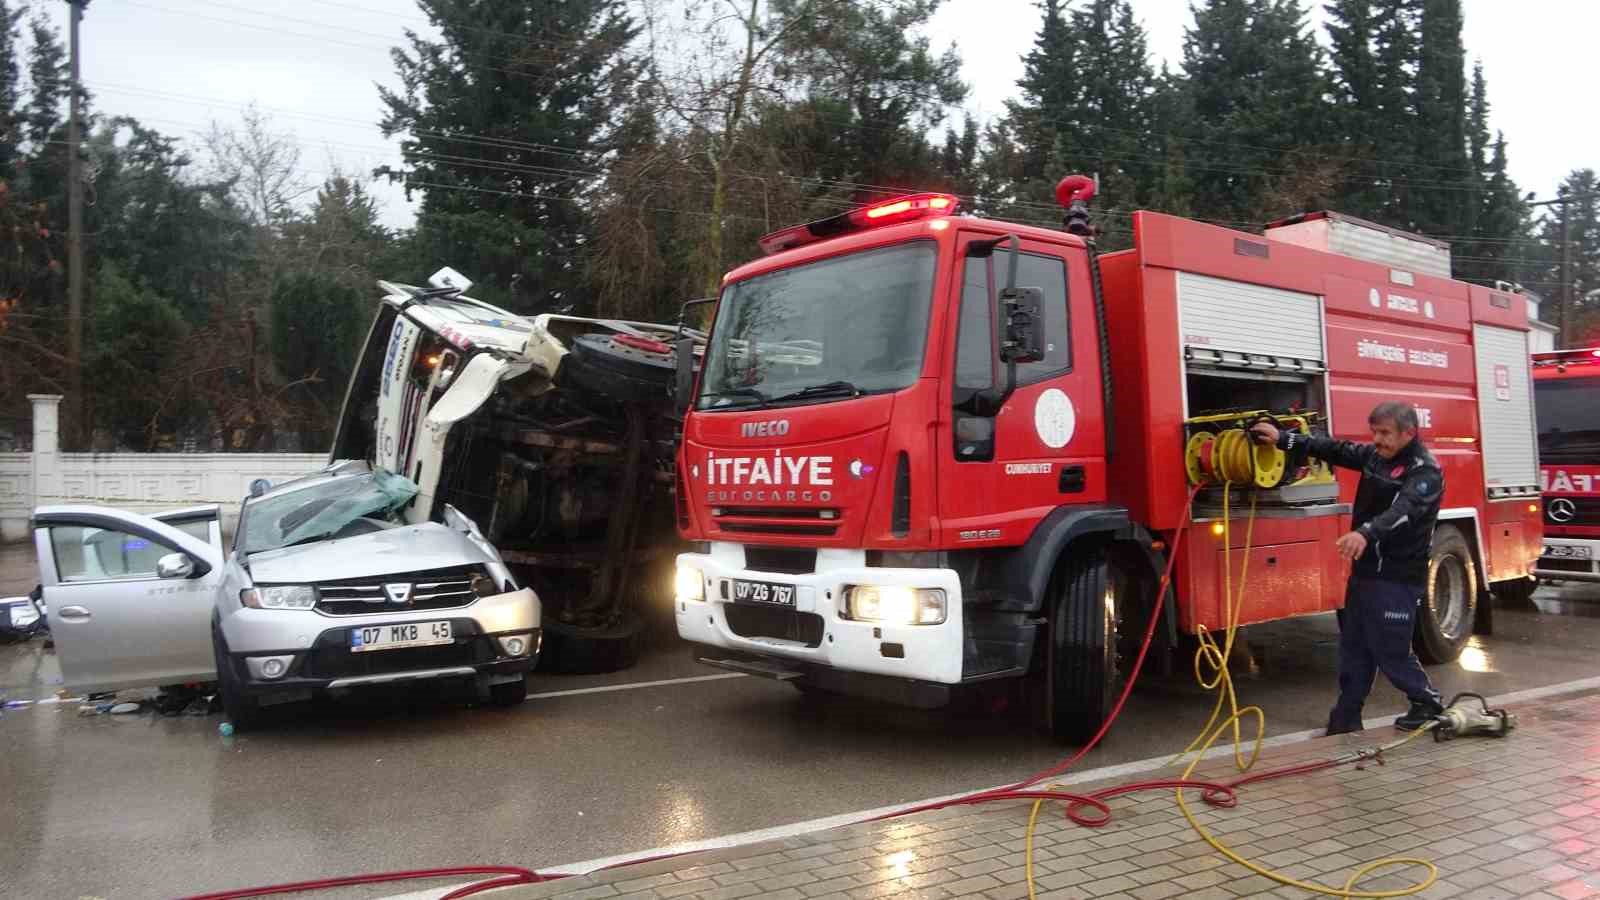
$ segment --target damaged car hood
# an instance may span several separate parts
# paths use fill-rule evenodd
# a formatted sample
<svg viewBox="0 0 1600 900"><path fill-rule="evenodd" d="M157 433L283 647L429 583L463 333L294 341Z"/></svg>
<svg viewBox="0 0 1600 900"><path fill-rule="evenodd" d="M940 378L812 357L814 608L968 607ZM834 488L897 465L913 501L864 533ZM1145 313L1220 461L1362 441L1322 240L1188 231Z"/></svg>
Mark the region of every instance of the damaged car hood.
<svg viewBox="0 0 1600 900"><path fill-rule="evenodd" d="M429 522L370 533L252 554L246 563L253 581L262 584L302 584L426 570L463 565L492 563L496 561L474 544L467 535L437 523Z"/></svg>

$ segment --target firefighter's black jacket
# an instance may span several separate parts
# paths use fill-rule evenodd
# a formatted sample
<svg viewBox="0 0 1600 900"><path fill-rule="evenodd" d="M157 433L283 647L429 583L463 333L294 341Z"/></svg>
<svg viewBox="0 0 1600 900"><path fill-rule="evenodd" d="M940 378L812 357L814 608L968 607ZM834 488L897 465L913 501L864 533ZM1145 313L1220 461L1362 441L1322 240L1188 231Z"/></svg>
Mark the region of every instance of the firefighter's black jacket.
<svg viewBox="0 0 1600 900"><path fill-rule="evenodd" d="M1392 459L1383 459L1372 444L1339 441L1323 436L1306 436L1286 430L1281 432L1278 445L1289 454L1290 465L1302 465L1307 454L1337 466L1361 471L1361 477L1352 508L1352 527L1368 540L1368 548L1354 564L1351 572L1355 575L1421 584L1426 580L1431 541L1443 492L1443 476L1437 461L1417 437Z"/></svg>

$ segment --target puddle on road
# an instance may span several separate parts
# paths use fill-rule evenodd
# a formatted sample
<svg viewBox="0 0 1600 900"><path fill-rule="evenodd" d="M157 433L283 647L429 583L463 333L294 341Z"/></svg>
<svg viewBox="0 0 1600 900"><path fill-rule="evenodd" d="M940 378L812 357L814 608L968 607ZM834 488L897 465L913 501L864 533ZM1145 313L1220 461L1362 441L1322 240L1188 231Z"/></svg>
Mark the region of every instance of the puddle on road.
<svg viewBox="0 0 1600 900"><path fill-rule="evenodd" d="M1600 602L1589 600L1576 600L1564 597L1536 594L1532 599L1532 603L1540 613L1553 615L1600 618Z"/></svg>

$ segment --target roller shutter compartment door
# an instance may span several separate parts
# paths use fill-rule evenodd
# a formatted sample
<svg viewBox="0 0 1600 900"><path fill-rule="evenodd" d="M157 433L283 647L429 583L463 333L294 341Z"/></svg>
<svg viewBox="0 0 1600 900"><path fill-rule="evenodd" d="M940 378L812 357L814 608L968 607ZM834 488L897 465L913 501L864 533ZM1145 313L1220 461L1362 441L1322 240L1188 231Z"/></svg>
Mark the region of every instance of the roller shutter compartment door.
<svg viewBox="0 0 1600 900"><path fill-rule="evenodd" d="M1267 356L1321 363L1325 360L1320 296L1180 271L1177 283L1181 342L1192 350Z"/></svg>
<svg viewBox="0 0 1600 900"><path fill-rule="evenodd" d="M1536 492L1539 481L1527 332L1479 324L1474 326L1474 339L1482 454L1487 493L1491 496L1511 495Z"/></svg>

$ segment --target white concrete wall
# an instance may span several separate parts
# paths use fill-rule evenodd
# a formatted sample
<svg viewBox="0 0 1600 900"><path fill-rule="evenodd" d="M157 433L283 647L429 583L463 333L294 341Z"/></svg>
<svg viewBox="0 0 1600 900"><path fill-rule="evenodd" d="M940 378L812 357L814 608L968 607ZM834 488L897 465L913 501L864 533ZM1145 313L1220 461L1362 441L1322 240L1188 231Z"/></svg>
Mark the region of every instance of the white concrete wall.
<svg viewBox="0 0 1600 900"><path fill-rule="evenodd" d="M140 511L155 511L212 502L223 504L223 530L231 532L237 519L239 503L252 480L263 477L275 483L313 471L326 463L326 454L254 453L57 453L55 414L59 398L44 396L34 398L34 453L0 453L0 540L13 541L28 539L28 517L35 506L71 503L101 504Z"/></svg>

